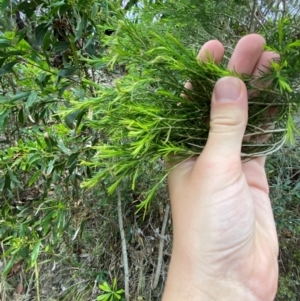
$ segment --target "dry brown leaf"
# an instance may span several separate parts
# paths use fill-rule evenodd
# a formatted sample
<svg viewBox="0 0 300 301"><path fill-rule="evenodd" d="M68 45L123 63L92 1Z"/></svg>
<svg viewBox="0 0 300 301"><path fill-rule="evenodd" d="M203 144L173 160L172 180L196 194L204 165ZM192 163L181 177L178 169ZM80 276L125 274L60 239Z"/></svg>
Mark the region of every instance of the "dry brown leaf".
<svg viewBox="0 0 300 301"><path fill-rule="evenodd" d="M22 294L24 290L24 287L22 283L21 282L19 283L18 284L15 291L16 294Z"/></svg>

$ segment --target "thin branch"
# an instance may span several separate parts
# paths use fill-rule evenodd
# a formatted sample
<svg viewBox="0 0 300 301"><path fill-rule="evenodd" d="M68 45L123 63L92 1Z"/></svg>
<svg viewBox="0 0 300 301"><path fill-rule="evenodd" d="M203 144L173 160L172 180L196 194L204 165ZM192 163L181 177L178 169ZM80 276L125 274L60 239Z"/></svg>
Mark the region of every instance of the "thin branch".
<svg viewBox="0 0 300 301"><path fill-rule="evenodd" d="M266 28L263 23L259 20L257 16L256 15L254 16L258 24L265 30L266 30Z"/></svg>
<svg viewBox="0 0 300 301"><path fill-rule="evenodd" d="M27 282L28 283L25 295L25 299L28 298L29 300L30 294L32 292L33 284L34 280L35 272L33 271L30 278L29 283Z"/></svg>
<svg viewBox="0 0 300 301"><path fill-rule="evenodd" d="M278 21L278 17L280 9L280 1L278 1L277 4L275 12L275 16L274 21L276 25Z"/></svg>
<svg viewBox="0 0 300 301"><path fill-rule="evenodd" d="M29 61L24 59L21 60L21 61L32 66L39 68L39 69L49 73L56 76L59 74L56 72L54 72L50 70L44 68ZM68 77L67 79L75 83L80 84L80 82L75 80L76 79L70 78Z"/></svg>
<svg viewBox="0 0 300 301"><path fill-rule="evenodd" d="M124 229L123 220L122 208L121 195L121 191L119 186L117 189L117 205L118 215L119 229L121 238L122 248L123 261L124 269L124 283L125 297L126 301L130 301L129 296L130 298L129 291L129 274L128 259L126 242Z"/></svg>
<svg viewBox="0 0 300 301"><path fill-rule="evenodd" d="M169 216L170 206L168 203L165 209L165 213L164 216L163 223L160 235L160 241L159 248L158 261L155 275L154 282L152 288L153 289L155 289L157 287L160 276L162 264L163 257L163 253L165 238L165 232L168 219Z"/></svg>
<svg viewBox="0 0 300 301"><path fill-rule="evenodd" d="M248 28L248 32L250 33L252 28L252 26L254 22L256 10L257 2L256 0L253 0L253 7L251 12L250 23ZM251 9L250 3L249 5L250 9Z"/></svg>
<svg viewBox="0 0 300 301"><path fill-rule="evenodd" d="M282 10L283 14L283 18L286 14L286 0L282 0L283 9Z"/></svg>

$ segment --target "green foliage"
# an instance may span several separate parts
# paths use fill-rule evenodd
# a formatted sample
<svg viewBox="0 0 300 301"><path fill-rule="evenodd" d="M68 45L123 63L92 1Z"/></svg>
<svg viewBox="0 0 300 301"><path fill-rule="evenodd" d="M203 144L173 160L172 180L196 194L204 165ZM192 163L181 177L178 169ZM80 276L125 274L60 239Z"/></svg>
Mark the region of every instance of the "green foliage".
<svg viewBox="0 0 300 301"><path fill-rule="evenodd" d="M29 269L33 267L36 262L41 247L43 244L43 248L46 252L53 253L52 247L59 241L68 223L66 206L65 202L52 199L44 200L39 201L34 201L34 204L30 207L23 205L16 206L16 208L10 205L8 201L2 204L0 228L0 234L1 240L6 249L5 253L3 254L4 258L10 255L10 259L3 272L5 276L9 273L15 261L22 259L27 263L27 268Z"/></svg>
<svg viewBox="0 0 300 301"><path fill-rule="evenodd" d="M300 198L299 171L299 152L297 146L286 146L281 150L268 158L266 168L270 186L270 194L279 240L280 249L279 260L280 275L279 282L279 287L276 301L283 301L287 300L298 301L300 294L300 284L299 280L300 272L300 252L299 247L300 223L300 210L299 212ZM297 126L300 119L297 118ZM299 143L299 137L296 142Z"/></svg>
<svg viewBox="0 0 300 301"><path fill-rule="evenodd" d="M23 23L29 25L21 31L18 23L10 31L0 32L0 85L1 89L0 114L0 179L1 199L0 238L5 248L3 257L9 259L3 273L7 275L16 261L23 260L29 269L36 265L39 252L53 253L53 248L58 244L69 225L72 202L77 202L80 197L80 183L83 175L88 176L89 169L78 165L79 160L86 159L93 153L89 147L97 137L97 133L83 128L80 124L82 113L70 114L63 119L56 114L62 109L70 106L70 100L83 100L85 96L93 94L93 88L84 84L80 78L93 79L93 70L82 58L89 55L89 45L99 41L100 28L91 22L99 21L99 26L105 24L100 19L106 14L99 2L94 2L88 7L81 1L76 2L76 8L66 1L52 3L50 8L46 1L39 1L26 6L27 2L13 3L7 11L3 1L2 10L13 19L18 12L24 12ZM55 31L53 19L66 22L68 31L64 41L59 40L63 34ZM52 60L60 53L62 59L58 67ZM100 53L100 47L92 54ZM68 47L62 48L64 42ZM37 10L44 13L36 14ZM95 10L92 16L91 8Z"/></svg>
<svg viewBox="0 0 300 301"><path fill-rule="evenodd" d="M105 293L97 297L97 300L108 301L113 301L120 300L124 291L123 289L118 289L117 286L117 280L118 279L114 278L111 288L107 282L103 282L103 283L99 285L99 288Z"/></svg>
<svg viewBox="0 0 300 301"><path fill-rule="evenodd" d="M196 51L185 46L174 37L167 33L163 36L153 32L146 24L134 24L127 20L120 20L118 24L117 35L111 38L109 45L111 55L104 58L112 69L116 62L126 65L127 75L116 82L116 87L108 88L98 87L98 96L82 103L74 103L75 109L81 111L89 109L93 111L93 119L85 121L88 126L98 130L103 130L107 133L108 141L102 141L94 148L97 152L91 162L82 162L85 166L96 167L100 171L83 185L90 188L99 181L112 175L116 182L109 187L109 192L113 192L124 177L129 177L132 182L132 188L136 187L136 179L159 160L174 155L181 160L200 154L206 142L209 128L210 100L214 84L219 78L230 75L242 77L250 90L254 91L249 103L249 120L245 136L252 137L263 137L272 133L272 137L266 143L258 143L253 139L243 143L242 152L243 157L253 157L275 152L282 146L287 138L292 142L294 126L291 115L299 106L299 93L296 89L300 75L293 73L294 66L299 66L300 62L296 54L300 49L298 40L287 43L285 33L288 21L284 20L278 24L278 35L282 37L273 45L269 45L267 49L279 52L281 59L272 63L272 67L268 73L261 74L256 78L250 78L244 75L240 76L226 69L226 60L219 67L211 61L199 62L196 58ZM145 194L145 199L140 206L147 206L159 184L163 182L169 170L166 170L159 174L150 191ZM258 88L258 83L270 82L267 88ZM277 107L277 114L271 116L268 112L273 107ZM186 89L184 85L188 81L192 84L193 90ZM98 64L99 59L89 61L93 64ZM273 129L267 129L271 124L275 125Z"/></svg>
<svg viewBox="0 0 300 301"><path fill-rule="evenodd" d="M37 267L40 254L54 255L57 246L74 230L70 237L80 237L87 219L92 215L96 220L98 212L87 206L86 199L91 193L96 209L113 211L108 217L114 221L113 198L106 191L112 193L122 181L130 211L136 210L131 203L132 189L138 197L132 198L140 208L148 207L157 190L165 181L169 170L165 170L163 158L185 159L200 153L207 136L210 98L215 81L226 75L240 76L226 69L226 61L239 38L249 32L259 32L267 39L267 49L280 53L281 60L273 63L269 74L263 74L263 81L270 81L270 86L261 90L250 102L250 123L246 133L253 136L270 134L261 124L275 124L271 141L262 145L252 142L243 145L243 154L247 156L276 151L286 138L293 143L296 130L293 119L299 105L299 16L294 13L297 3L286 2L286 10L281 9L277 1L212 0L160 1L130 1L121 9L121 1L76 0L48 1L12 1L2 0L1 4L0 39L0 183L1 196L0 237L6 264L3 274L8 275L16 262L25 262L27 270ZM278 300L297 300L299 293L298 270L299 255L295 244L285 239L286 230L296 237L299 232L299 217L295 213L299 198L299 187L292 182L277 183L272 177L273 191L283 189L287 197L277 198L273 208L280 234L287 271L282 274ZM224 62L219 67L210 62L200 63L195 59L199 45L215 37L224 43L226 50ZM100 288L104 293L97 300L120 300L124 292L117 288L116 279L109 285L103 281ZM110 70L115 75L123 69L125 74L110 85L100 83ZM248 87L257 90L254 82L242 75ZM184 88L185 81L190 81L194 87L193 92ZM78 295L72 285L67 301ZM278 109L275 116L268 115L269 108L274 106ZM274 171L282 163L275 160L269 169ZM116 30L111 36L105 36L105 29ZM117 228L110 233L112 241L116 236ZM76 210L80 212L78 220L73 218ZM116 244L107 241L107 250ZM107 233L112 226L105 220ZM283 179L286 170L275 179ZM293 252L289 255L288 246L292 246ZM102 245L96 250L103 253ZM91 188L88 193L81 188Z"/></svg>

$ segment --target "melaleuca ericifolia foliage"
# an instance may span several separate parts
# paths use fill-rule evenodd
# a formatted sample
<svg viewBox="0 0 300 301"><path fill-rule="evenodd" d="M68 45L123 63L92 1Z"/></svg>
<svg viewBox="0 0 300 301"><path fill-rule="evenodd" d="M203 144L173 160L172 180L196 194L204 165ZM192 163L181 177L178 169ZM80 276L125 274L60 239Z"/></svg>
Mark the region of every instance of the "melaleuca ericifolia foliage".
<svg viewBox="0 0 300 301"><path fill-rule="evenodd" d="M173 36L167 33L161 35L140 24L134 24L128 20L119 21L116 34L109 39L109 54L105 59L108 67L113 68L116 63L124 65L127 74L115 82L112 88L97 86L98 96L79 103L74 103L74 110L89 110L88 118L84 119L86 125L102 132L104 139L93 147L96 151L94 158L90 161L81 163L95 168L95 174L85 182L84 186L89 187L108 177L112 177L113 183L108 190L112 193L124 178L130 179L133 190L139 176L151 171L161 158L175 157L181 161L200 154L206 142L209 129L210 102L214 85L217 80L225 76L235 76L241 78L253 93L249 101L249 118L241 153L243 158L251 158L275 152L288 140L293 141L294 124L293 117L299 106L299 92L298 88L300 63L300 40L291 40L287 34L290 23L289 19L282 19L265 49L280 53L280 60L272 62L268 72L262 73L256 78L238 74L226 68L226 60L220 65L214 64L212 60L200 63L196 58L196 50L185 46ZM152 176L152 185L149 191L145 192L145 199L139 206L147 207L156 190L165 179L170 170L162 167L159 172ZM194 88L188 91L184 85L188 80ZM93 59L90 64L103 64L103 60Z"/></svg>

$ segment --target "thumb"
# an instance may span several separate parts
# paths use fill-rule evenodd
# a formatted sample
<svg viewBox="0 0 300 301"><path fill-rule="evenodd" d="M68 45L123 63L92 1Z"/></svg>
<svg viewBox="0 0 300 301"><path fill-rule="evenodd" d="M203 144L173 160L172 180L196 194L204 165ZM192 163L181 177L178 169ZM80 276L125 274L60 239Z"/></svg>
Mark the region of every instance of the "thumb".
<svg viewBox="0 0 300 301"><path fill-rule="evenodd" d="M226 77L219 80L216 84L213 92L211 104L210 129L207 143L203 151L204 156L208 155L209 157L214 159L221 158L225 159L229 157L236 156L240 157L242 141L247 123L248 115L248 99L246 86L240 79L233 77Z"/></svg>

